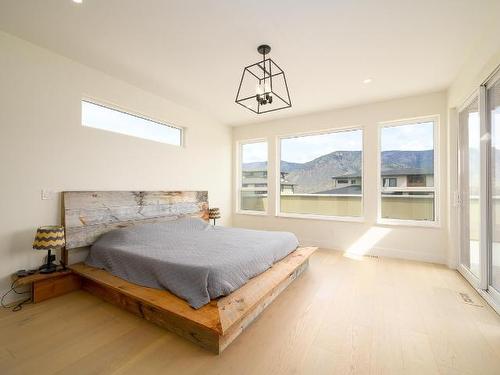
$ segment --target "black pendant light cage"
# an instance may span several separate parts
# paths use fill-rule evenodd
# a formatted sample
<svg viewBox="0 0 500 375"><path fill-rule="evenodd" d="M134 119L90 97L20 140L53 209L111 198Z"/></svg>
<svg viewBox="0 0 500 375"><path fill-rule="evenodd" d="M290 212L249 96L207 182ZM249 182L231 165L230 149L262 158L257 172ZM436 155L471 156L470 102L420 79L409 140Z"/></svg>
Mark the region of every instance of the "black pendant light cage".
<svg viewBox="0 0 500 375"><path fill-rule="evenodd" d="M246 66L243 71L235 101L237 103L257 114L261 114L288 108L292 106L285 74L283 70L270 58L266 58L266 54L270 53L271 47L267 45L260 45L257 50L263 56L262 60L253 64Z"/></svg>

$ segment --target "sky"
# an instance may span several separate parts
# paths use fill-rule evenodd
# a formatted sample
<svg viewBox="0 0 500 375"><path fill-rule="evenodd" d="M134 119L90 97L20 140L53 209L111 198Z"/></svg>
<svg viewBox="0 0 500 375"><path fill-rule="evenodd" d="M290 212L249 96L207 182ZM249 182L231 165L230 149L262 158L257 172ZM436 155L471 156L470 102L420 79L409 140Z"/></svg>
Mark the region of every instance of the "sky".
<svg viewBox="0 0 500 375"><path fill-rule="evenodd" d="M397 150L404 151L410 151L429 150L433 149L433 132L434 126L432 122L426 122L428 123L423 123L382 128L381 133L381 151Z"/></svg>
<svg viewBox="0 0 500 375"><path fill-rule="evenodd" d="M267 142L257 142L255 143L248 143L242 145L242 162L245 163L258 162L262 162L267 161Z"/></svg>
<svg viewBox="0 0 500 375"><path fill-rule="evenodd" d="M119 133L173 145L180 145L182 141L181 133L180 129L176 128L157 122L129 114L116 110L92 103L86 101L82 101L82 124L86 126Z"/></svg>
<svg viewBox="0 0 500 375"><path fill-rule="evenodd" d="M283 138L281 141L281 160L298 163L305 163L326 154L336 151L362 151L362 130L351 130L338 132L289 138ZM381 128L381 151L396 150L410 151L421 150L428 150L433 149L433 122L389 127ZM264 141L259 143L247 144L243 145L243 163L262 161L267 161L267 145Z"/></svg>
<svg viewBox="0 0 500 375"><path fill-rule="evenodd" d="M289 162L302 163L310 161L316 158L334 151L362 151L362 130L352 130L325 134L321 134L290 138L285 138L281 140L281 159Z"/></svg>

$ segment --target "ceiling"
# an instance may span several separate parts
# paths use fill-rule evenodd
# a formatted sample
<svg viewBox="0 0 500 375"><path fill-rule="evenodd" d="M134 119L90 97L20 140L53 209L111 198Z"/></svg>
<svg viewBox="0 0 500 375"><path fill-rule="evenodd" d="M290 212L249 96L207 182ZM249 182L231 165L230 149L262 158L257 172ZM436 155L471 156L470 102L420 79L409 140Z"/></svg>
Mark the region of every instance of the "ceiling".
<svg viewBox="0 0 500 375"><path fill-rule="evenodd" d="M500 13L500 0L309 0L246 1L242 0L83 0L83 4L76 4L71 0L0 0L0 29L42 46L185 106L190 107L229 125L238 125L375 101L444 89L448 87L465 61ZM255 48L264 41L272 46L271 56L286 72L293 108L257 116L234 102L243 67L260 60ZM371 77L371 84L362 82Z"/></svg>

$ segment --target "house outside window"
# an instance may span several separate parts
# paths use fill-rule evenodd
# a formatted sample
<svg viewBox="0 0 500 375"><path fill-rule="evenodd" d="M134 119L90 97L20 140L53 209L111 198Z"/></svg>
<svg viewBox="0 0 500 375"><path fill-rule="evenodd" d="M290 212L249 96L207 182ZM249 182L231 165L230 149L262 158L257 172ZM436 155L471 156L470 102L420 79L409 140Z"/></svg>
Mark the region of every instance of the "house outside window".
<svg viewBox="0 0 500 375"><path fill-rule="evenodd" d="M281 216L307 217L358 218L362 216L362 175L363 145L362 130L358 129L334 130L309 134L292 135L279 138L279 153L280 193L277 204L277 214Z"/></svg>
<svg viewBox="0 0 500 375"><path fill-rule="evenodd" d="M438 191L436 187L435 180L438 169L436 154L437 145L436 140L438 121L437 117L413 120L390 123L386 123L380 126L380 183L379 220L383 222L388 220L397 221L405 221L427 223L437 221L437 211Z"/></svg>
<svg viewBox="0 0 500 375"><path fill-rule="evenodd" d="M239 211L261 213L267 212L268 182L267 159L267 142L263 141L253 141L249 142L240 143L238 147L239 153L240 170L239 174L238 205Z"/></svg>

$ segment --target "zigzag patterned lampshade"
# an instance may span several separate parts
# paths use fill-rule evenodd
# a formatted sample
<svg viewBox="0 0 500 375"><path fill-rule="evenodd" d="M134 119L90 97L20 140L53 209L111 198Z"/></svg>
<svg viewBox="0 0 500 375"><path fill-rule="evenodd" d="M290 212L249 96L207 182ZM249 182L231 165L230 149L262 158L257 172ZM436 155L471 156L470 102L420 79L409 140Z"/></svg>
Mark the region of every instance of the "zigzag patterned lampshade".
<svg viewBox="0 0 500 375"><path fill-rule="evenodd" d="M65 246L65 234L63 226L45 226L37 229L37 232L33 244L33 250L54 250L59 249Z"/></svg>
<svg viewBox="0 0 500 375"><path fill-rule="evenodd" d="M210 208L209 211L209 219L219 219L220 217L220 212L219 208Z"/></svg>

